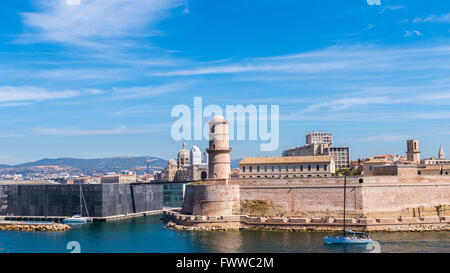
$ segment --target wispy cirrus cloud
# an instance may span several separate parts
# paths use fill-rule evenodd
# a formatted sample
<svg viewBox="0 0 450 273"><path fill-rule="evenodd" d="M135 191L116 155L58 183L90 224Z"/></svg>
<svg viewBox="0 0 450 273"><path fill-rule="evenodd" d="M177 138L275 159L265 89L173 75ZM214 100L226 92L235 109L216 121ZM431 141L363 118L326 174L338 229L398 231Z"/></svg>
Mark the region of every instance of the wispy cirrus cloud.
<svg viewBox="0 0 450 273"><path fill-rule="evenodd" d="M450 13L446 13L448 14L436 15L433 14L423 18L419 17L415 18L413 21L413 23L450 23Z"/></svg>
<svg viewBox="0 0 450 273"><path fill-rule="evenodd" d="M107 46L106 40L120 40L132 37L139 37L157 35L158 31L154 29L154 25L161 20L167 17L171 9L185 5L185 1L181 0L83 0L76 4L71 4L64 0L48 0L37 3L37 12L27 12L22 14L24 24L29 28L29 32L21 38L22 42L56 42L88 47L95 48L102 48Z"/></svg>
<svg viewBox="0 0 450 273"><path fill-rule="evenodd" d="M413 31L406 30L405 33L404 37L405 35L405 37L418 36L423 36L423 33L419 32L421 31L415 30L411 30Z"/></svg>
<svg viewBox="0 0 450 273"><path fill-rule="evenodd" d="M68 128L36 128L33 130L35 134L43 135L64 136L89 136L110 135L135 134L151 133L152 132L158 131L158 129L153 127L151 128L129 128L123 125L117 128L103 129L90 129Z"/></svg>
<svg viewBox="0 0 450 273"><path fill-rule="evenodd" d="M170 83L159 85L144 86L121 88L113 88L113 94L112 98L119 99L130 99L147 97L153 97L170 93L182 91L195 83L192 79L187 81L175 81Z"/></svg>
<svg viewBox="0 0 450 273"><path fill-rule="evenodd" d="M450 47L446 46L423 47L397 48L380 47L368 45L369 46L335 46L320 50L290 55L254 58L248 58L217 65L197 63L186 68L182 69L173 69L151 73L151 76L168 77L179 76L183 77L194 76L220 74L271 74L268 76L291 75L307 76L314 75L323 75L328 77L331 72L333 76L340 75L344 75L348 78L348 72L352 72L352 77L356 77L361 75L372 76L377 72L385 74L394 71L398 72L405 71L415 71L432 69L436 70L440 70L444 69L448 71L449 66L442 65L442 58L450 59Z"/></svg>
<svg viewBox="0 0 450 273"><path fill-rule="evenodd" d="M11 102L32 101L42 101L62 99L73 98L81 95L82 92L74 90L55 91L51 91L44 88L29 86L16 87L14 86L0 86L0 102L10 102L9 106L18 106L22 104L14 104Z"/></svg>

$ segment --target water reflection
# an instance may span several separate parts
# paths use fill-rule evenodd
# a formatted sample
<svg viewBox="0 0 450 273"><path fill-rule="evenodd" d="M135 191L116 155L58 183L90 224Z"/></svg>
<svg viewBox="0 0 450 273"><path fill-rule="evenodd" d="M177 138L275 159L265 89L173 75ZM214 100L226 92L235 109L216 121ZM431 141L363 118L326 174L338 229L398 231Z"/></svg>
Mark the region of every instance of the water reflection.
<svg viewBox="0 0 450 273"><path fill-rule="evenodd" d="M323 240L324 236L337 235L332 233L298 232L241 231L223 232L189 231L178 231L165 228L159 215L104 223L95 223L73 227L71 231L55 232L32 232L0 231L0 252L69 252L66 248L68 242L75 241L80 243L82 253L107 252L111 253L132 252L166 253L171 252L201 252L228 253L232 252L279 253L299 253L308 252L319 253L324 252L339 253L372 252L371 248L364 245L324 245ZM450 252L450 232L399 233L383 232L370 233L372 239L380 243L380 252Z"/></svg>

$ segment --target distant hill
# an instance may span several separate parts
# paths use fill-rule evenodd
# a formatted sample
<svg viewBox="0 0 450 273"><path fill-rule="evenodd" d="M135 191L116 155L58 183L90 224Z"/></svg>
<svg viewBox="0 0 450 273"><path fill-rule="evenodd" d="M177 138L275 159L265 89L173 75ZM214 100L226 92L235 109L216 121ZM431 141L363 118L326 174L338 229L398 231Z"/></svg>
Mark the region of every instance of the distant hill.
<svg viewBox="0 0 450 273"><path fill-rule="evenodd" d="M150 158L150 167L162 168L167 166L168 161L160 158L143 156L139 157L118 157L106 158L90 159L68 158L57 158L53 159L49 158L45 158L37 161L10 166L5 164L0 164L0 168L7 168L20 169L29 168L37 166L53 166L70 167L78 169L83 172L91 172L95 171L100 172L110 172L123 170L146 166L146 160ZM231 159L231 168L239 168L239 162L243 159L239 158L240 159Z"/></svg>
<svg viewBox="0 0 450 273"><path fill-rule="evenodd" d="M25 163L13 166L8 166L6 167L19 168L24 168L38 166L61 166L70 167L78 169L82 171L114 171L134 168L138 167L146 166L146 160L149 159L151 160L150 165L152 167L163 167L167 165L167 161L163 159L155 157L147 157L143 156L139 157L115 157L109 158L89 159L67 158L61 158L51 159L47 158L32 162Z"/></svg>

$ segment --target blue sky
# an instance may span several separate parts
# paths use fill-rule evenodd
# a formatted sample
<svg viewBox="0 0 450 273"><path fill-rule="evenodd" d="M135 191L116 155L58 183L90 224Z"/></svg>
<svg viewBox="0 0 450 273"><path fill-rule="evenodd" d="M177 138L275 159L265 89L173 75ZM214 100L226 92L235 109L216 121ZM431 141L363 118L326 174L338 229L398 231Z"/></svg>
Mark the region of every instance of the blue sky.
<svg viewBox="0 0 450 273"><path fill-rule="evenodd" d="M233 157L280 154L283 149L304 144L304 132L314 130L333 131L336 145L350 145L353 159L384 153L405 154L407 138L420 139L423 157L436 156L441 143L450 154L450 7L446 0L381 0L381 6L369 6L365 0L276 1L264 0L80 0L54 0L30 1L4 0L0 12L0 115L0 163L12 164L48 157L76 157L87 158L132 155L152 155L168 159L175 156L182 143L171 139L170 128L175 119L170 116L171 108L178 104L193 105L194 96L201 96L204 104L232 105L241 104L280 104L280 145L278 150L270 153L259 152L259 141L233 141ZM205 148L206 140L187 143Z"/></svg>

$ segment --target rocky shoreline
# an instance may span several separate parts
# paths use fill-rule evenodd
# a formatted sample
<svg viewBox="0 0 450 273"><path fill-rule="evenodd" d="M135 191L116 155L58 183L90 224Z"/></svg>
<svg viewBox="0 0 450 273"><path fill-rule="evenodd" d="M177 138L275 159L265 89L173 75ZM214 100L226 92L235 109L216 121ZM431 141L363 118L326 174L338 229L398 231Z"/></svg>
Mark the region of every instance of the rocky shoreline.
<svg viewBox="0 0 450 273"><path fill-rule="evenodd" d="M63 231L71 229L70 225L54 223L56 224L25 224L11 223L9 224L0 224L0 231Z"/></svg>
<svg viewBox="0 0 450 273"><path fill-rule="evenodd" d="M197 231L268 231L291 232L331 232L342 231L342 228L316 227L296 227L294 228L290 227L268 226L258 226L252 227L248 226L242 227L226 227L218 225L204 226L188 226L180 225L174 222L170 221L164 227L176 230ZM397 226L387 227L381 230L377 230L369 231L367 232L429 232L450 231L450 224L439 225L433 224L424 224L422 225L413 225Z"/></svg>

